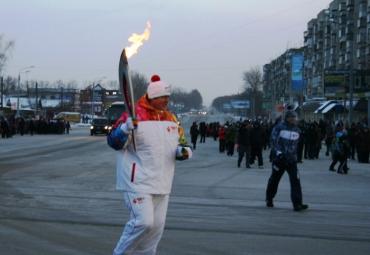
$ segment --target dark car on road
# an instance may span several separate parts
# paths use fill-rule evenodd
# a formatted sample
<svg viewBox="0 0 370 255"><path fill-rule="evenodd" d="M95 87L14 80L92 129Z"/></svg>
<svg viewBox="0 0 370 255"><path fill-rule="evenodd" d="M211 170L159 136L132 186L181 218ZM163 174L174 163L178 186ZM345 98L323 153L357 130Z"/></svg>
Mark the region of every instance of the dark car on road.
<svg viewBox="0 0 370 255"><path fill-rule="evenodd" d="M98 117L100 118L94 118L92 121L90 129L90 135L92 136L98 134L106 134L108 133L110 128L109 124L108 119L103 117Z"/></svg>

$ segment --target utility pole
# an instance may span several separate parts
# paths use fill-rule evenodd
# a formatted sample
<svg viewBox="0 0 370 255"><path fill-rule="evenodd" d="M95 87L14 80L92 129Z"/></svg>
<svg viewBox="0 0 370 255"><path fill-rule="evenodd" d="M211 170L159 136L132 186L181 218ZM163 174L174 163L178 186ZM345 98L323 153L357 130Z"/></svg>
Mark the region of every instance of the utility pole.
<svg viewBox="0 0 370 255"><path fill-rule="evenodd" d="M95 83L93 83L91 87L91 121L92 121L94 114L94 102L93 104L94 100L94 91Z"/></svg>
<svg viewBox="0 0 370 255"><path fill-rule="evenodd" d="M349 110L349 123L350 125L353 121L353 96L354 78L354 74L352 65L351 64L350 74L349 72L350 77L349 82L349 91L350 95Z"/></svg>
<svg viewBox="0 0 370 255"><path fill-rule="evenodd" d="M1 75L0 80L0 85L1 99L0 97L1 102L0 107L1 105L1 109L3 109L3 101L4 89L3 78Z"/></svg>
<svg viewBox="0 0 370 255"><path fill-rule="evenodd" d="M35 116L37 115L38 109L38 84L36 81L35 86Z"/></svg>
<svg viewBox="0 0 370 255"><path fill-rule="evenodd" d="M63 87L61 87L61 93L60 100L61 98L60 102L61 108L61 110L62 112L64 107L63 106L63 97L64 95L63 94L64 90L63 92Z"/></svg>

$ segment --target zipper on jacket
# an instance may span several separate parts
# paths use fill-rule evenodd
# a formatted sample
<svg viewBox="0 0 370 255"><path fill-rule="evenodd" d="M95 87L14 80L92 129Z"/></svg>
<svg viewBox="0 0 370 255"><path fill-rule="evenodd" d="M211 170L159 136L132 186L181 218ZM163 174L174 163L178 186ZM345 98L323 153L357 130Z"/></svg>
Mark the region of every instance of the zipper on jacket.
<svg viewBox="0 0 370 255"><path fill-rule="evenodd" d="M132 164L131 177L131 181L133 184L135 177L136 163L135 162Z"/></svg>

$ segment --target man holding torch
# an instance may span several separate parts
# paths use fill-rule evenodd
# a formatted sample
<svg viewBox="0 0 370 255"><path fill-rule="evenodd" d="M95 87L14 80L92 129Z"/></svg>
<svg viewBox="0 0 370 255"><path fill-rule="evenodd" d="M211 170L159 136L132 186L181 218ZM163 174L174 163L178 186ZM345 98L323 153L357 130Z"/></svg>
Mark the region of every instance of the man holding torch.
<svg viewBox="0 0 370 255"><path fill-rule="evenodd" d="M116 188L123 191L124 203L129 211L130 217L114 250L113 255L130 254L155 254L164 229L169 197L174 176L175 160L184 160L192 157L192 152L186 144L183 131L176 118L167 108L170 94L170 86L161 80L158 75L154 75L149 83L146 94L139 99L134 109L136 119L132 119L125 111L117 122L108 136L108 144L117 151L117 179Z"/></svg>

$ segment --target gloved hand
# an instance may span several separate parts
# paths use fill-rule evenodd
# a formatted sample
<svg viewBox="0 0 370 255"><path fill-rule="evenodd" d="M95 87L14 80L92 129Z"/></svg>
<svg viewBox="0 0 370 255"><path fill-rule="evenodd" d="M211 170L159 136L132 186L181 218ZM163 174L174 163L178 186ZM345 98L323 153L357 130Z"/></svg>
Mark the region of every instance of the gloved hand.
<svg viewBox="0 0 370 255"><path fill-rule="evenodd" d="M127 118L126 122L120 125L120 129L126 134L132 133L130 132L135 129L134 121L133 121L131 117L130 117L128 118Z"/></svg>
<svg viewBox="0 0 370 255"><path fill-rule="evenodd" d="M283 153L280 151L276 151L276 158L281 159L283 158Z"/></svg>
<svg viewBox="0 0 370 255"><path fill-rule="evenodd" d="M192 151L190 147L188 146L179 145L176 150L176 160L180 160L180 161L188 159L192 157Z"/></svg>
<svg viewBox="0 0 370 255"><path fill-rule="evenodd" d="M276 155L273 161L273 164L277 166L279 168L284 168L284 167L286 163L285 161L286 161L284 156L282 152L280 151L276 151Z"/></svg>

